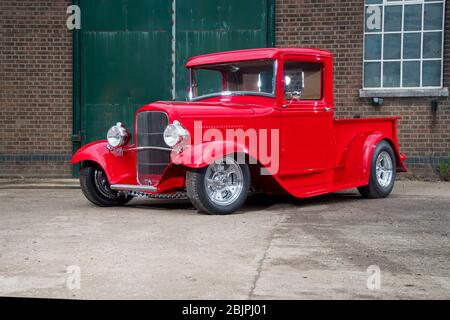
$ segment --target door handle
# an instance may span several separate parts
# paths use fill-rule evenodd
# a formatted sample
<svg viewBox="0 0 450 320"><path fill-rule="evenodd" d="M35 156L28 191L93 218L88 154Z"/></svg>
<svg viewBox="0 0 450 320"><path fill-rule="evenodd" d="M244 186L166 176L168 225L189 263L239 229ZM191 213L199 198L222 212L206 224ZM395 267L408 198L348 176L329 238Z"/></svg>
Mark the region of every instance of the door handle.
<svg viewBox="0 0 450 320"><path fill-rule="evenodd" d="M332 109L330 107L326 107L323 109L327 112L328 112Z"/></svg>

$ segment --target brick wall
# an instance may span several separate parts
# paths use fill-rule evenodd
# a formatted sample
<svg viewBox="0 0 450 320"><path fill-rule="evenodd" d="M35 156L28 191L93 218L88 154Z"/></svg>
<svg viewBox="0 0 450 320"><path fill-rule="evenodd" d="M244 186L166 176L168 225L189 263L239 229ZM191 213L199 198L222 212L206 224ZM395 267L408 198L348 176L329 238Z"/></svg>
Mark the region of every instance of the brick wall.
<svg viewBox="0 0 450 320"><path fill-rule="evenodd" d="M384 104L380 107L372 107L370 99L359 98L359 90L362 86L364 14L363 0L349 0L345 1L327 0L276 0L276 41L278 47L314 47L331 50L335 57L334 71L335 75L335 99L337 117L352 117L357 114L366 117L377 117L389 115L401 115L402 119L399 124L399 135L402 151L408 155L408 166L414 175L423 176L431 176L439 161L448 157L450 150L450 98L439 98L439 108L436 114L431 113L431 101L435 98L385 98ZM446 7L446 21L444 71L444 86L450 87L450 33L447 28L450 24L449 3Z"/></svg>
<svg viewBox="0 0 450 320"><path fill-rule="evenodd" d="M67 177L71 175L71 169L68 162L71 154L72 106L72 38L65 24L67 6L72 2L69 0L0 0L0 152L0 176L38 176Z"/></svg>

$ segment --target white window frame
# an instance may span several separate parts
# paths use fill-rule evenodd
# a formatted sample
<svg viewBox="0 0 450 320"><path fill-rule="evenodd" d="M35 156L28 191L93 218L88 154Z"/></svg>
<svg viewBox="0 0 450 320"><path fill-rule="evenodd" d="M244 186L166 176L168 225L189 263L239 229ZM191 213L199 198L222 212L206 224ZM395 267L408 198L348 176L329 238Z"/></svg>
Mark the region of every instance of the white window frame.
<svg viewBox="0 0 450 320"><path fill-rule="evenodd" d="M417 91L443 89L444 71L444 60L445 22L446 0L440 0L427 1L423 0L402 0L394 1L384 0L379 4L366 4L364 0L364 13L363 17L364 21L363 54L363 71L361 96L372 96L362 91L396 91L400 90ZM443 4L442 29L432 30L424 30L424 16L425 4ZM424 34L431 32L442 32L441 54L441 58L423 58L423 44ZM421 30L411 31L404 31L404 21L405 5L417 5L422 4L422 26ZM423 61L441 61L441 73L440 86L423 86ZM403 59L403 47L404 35L410 33L420 33L421 35L421 47L420 58L412 59ZM420 87L403 87L403 62L408 61L420 62ZM384 31L385 8L389 6L398 6L402 5L402 18L400 31ZM384 76L383 71L383 66L385 62L400 62L400 87L383 87ZM384 38L385 34L397 34L400 33L401 37L400 59L384 59ZM366 35L381 35L381 56L380 60L365 60L365 53ZM381 64L380 83L381 87L365 87L365 63L375 62ZM376 6L381 7L382 12L381 23L381 31L366 31L366 14L368 7ZM445 95L448 95L448 89ZM440 95L444 92L440 92Z"/></svg>

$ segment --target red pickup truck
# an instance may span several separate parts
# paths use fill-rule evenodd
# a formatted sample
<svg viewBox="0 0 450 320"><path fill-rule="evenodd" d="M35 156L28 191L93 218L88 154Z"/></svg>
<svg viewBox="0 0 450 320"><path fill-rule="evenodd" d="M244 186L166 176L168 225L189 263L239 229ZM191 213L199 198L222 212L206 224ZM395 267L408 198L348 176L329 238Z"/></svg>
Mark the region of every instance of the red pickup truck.
<svg viewBox="0 0 450 320"><path fill-rule="evenodd" d="M124 205L134 197L163 198L171 199L187 196L199 211L211 214L229 214L241 208L251 190L272 193L284 192L300 198L315 196L343 189L357 188L363 197L380 198L388 196L393 189L397 171L407 171L404 162L406 157L400 153L397 135L397 117L366 119L334 119L333 78L333 57L329 51L310 49L291 49L268 48L214 53L191 58L186 65L189 77L188 102L156 102L142 107L136 112L133 135L119 122L107 132L107 139L91 143L83 147L73 156L72 163L81 163L80 180L82 190L88 200L99 206L113 206Z"/></svg>

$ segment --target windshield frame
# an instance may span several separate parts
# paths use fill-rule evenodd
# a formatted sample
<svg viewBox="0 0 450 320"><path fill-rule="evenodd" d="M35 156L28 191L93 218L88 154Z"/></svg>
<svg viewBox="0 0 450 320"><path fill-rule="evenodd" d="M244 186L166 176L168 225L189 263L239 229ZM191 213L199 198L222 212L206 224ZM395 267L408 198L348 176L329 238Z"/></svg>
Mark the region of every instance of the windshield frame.
<svg viewBox="0 0 450 320"><path fill-rule="evenodd" d="M196 101L208 98L219 97L242 96L258 96L272 98L276 98L277 75L278 69L278 59L257 59L255 60L231 61L229 62L218 64L201 65L190 67L188 72L189 82L189 86L188 101ZM228 64L237 63L250 62L252 61L272 61L273 69L273 84L272 93L251 91L223 91L212 93L207 94L199 96L193 97L193 75L194 69L202 69L202 67L211 66L230 65Z"/></svg>

